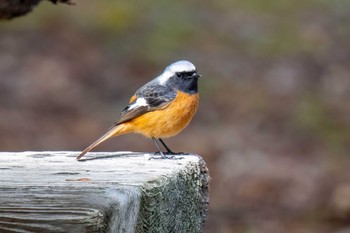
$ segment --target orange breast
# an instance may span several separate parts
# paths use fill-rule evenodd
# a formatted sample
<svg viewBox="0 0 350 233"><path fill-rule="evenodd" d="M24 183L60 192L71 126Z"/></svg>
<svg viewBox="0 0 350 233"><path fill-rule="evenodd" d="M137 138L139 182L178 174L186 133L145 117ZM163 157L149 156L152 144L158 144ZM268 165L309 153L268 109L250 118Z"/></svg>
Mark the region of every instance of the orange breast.
<svg viewBox="0 0 350 233"><path fill-rule="evenodd" d="M187 126L196 112L199 100L199 93L191 95L179 91L176 97L166 108L159 110L149 112L130 121L124 124L129 124L135 133L139 133L145 136L149 137L162 138L174 136Z"/></svg>

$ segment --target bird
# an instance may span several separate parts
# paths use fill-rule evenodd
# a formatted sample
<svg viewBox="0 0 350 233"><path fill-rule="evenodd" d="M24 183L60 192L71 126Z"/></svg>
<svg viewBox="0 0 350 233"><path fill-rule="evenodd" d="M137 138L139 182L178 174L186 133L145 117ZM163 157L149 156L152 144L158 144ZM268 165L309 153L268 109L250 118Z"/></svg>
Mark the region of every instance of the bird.
<svg viewBox="0 0 350 233"><path fill-rule="evenodd" d="M76 159L79 160L88 152L101 143L112 137L118 136L123 134L132 133L141 134L147 138L151 138L155 144L161 157L159 158L167 159L174 158L174 155L182 153L172 152L162 139L171 137L176 135L186 127L196 113L199 102L198 80L203 76L197 73L197 68L190 62L185 60L181 60L168 65L161 74L138 89L130 99L129 103L122 111L119 118L107 132L79 154ZM166 152L161 151L158 141L166 148Z"/></svg>

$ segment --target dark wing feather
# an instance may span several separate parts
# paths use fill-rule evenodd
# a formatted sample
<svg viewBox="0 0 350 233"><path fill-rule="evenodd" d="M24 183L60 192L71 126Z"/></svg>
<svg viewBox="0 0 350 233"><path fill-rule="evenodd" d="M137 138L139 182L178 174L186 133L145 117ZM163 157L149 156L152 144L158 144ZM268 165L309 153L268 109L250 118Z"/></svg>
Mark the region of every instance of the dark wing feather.
<svg viewBox="0 0 350 233"><path fill-rule="evenodd" d="M116 125L120 124L135 118L148 112L148 107L146 106L141 106L137 108L132 109L130 111L126 109L121 113L119 120L114 124Z"/></svg>
<svg viewBox="0 0 350 233"><path fill-rule="evenodd" d="M141 88L135 93L136 99L129 104L121 113L119 120L114 124L117 125L133 119L144 114L148 112L153 111L167 107L176 96L176 91L170 87L161 85L152 85L148 84ZM135 108L129 108L136 102L138 98L144 98L148 104L145 106L139 106Z"/></svg>

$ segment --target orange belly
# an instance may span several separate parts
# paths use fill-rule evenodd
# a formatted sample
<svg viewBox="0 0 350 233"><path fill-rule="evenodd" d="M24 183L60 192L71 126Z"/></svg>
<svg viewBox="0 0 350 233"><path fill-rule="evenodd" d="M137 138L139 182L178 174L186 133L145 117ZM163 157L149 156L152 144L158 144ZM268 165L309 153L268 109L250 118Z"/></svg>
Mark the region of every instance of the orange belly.
<svg viewBox="0 0 350 233"><path fill-rule="evenodd" d="M164 138L173 136L177 134L188 125L195 113L196 112L199 100L199 93L191 95L179 91L176 97L166 108L146 113L128 122L124 123L127 127L131 129L130 131L141 134L147 137Z"/></svg>

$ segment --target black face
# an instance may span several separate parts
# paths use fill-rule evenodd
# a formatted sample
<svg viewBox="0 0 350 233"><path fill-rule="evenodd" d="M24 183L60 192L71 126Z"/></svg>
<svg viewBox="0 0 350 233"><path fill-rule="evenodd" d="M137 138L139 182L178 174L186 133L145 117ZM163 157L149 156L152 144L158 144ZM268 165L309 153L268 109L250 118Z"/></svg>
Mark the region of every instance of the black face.
<svg viewBox="0 0 350 233"><path fill-rule="evenodd" d="M185 71L183 72L178 72L169 80L173 83L172 84L176 89L188 94L194 94L198 92L198 78L201 76L197 74L196 71Z"/></svg>

